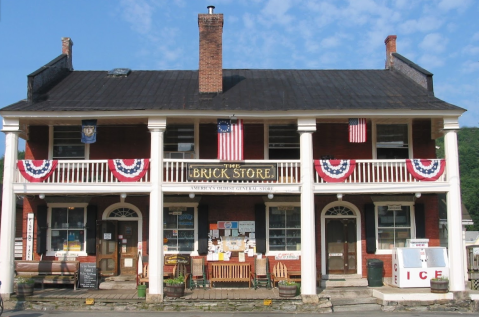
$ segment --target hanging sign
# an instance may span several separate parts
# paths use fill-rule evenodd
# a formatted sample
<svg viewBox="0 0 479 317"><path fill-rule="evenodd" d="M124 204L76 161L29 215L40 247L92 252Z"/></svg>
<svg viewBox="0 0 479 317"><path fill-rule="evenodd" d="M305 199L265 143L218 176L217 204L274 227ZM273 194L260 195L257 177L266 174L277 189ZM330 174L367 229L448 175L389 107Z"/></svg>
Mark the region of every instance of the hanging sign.
<svg viewBox="0 0 479 317"><path fill-rule="evenodd" d="M240 181L277 181L277 164L187 164L188 171L187 176L187 181L208 181L212 180L219 181L217 180L227 181L231 180Z"/></svg>

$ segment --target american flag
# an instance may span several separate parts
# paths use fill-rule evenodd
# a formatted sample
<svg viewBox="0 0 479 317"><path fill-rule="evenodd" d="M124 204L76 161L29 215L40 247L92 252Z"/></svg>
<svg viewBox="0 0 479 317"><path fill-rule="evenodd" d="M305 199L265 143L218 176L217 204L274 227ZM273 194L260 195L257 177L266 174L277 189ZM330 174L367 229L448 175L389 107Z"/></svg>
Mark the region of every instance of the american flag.
<svg viewBox="0 0 479 317"><path fill-rule="evenodd" d="M243 123L241 119L237 119L237 123L231 123L231 120L227 119L218 119L217 123L218 137L218 159L223 160L243 160Z"/></svg>
<svg viewBox="0 0 479 317"><path fill-rule="evenodd" d="M350 118L349 121L349 142L354 143L362 143L366 142L366 119L364 118Z"/></svg>

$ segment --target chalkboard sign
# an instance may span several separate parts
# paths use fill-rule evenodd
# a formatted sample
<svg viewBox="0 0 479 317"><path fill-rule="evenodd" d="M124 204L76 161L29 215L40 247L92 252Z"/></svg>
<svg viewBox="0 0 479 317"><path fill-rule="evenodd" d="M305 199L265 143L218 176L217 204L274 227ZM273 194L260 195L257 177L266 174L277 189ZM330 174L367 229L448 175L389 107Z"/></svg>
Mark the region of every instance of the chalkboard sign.
<svg viewBox="0 0 479 317"><path fill-rule="evenodd" d="M79 287L82 288L92 288L96 289L98 288L97 271L96 263L80 263L79 283Z"/></svg>

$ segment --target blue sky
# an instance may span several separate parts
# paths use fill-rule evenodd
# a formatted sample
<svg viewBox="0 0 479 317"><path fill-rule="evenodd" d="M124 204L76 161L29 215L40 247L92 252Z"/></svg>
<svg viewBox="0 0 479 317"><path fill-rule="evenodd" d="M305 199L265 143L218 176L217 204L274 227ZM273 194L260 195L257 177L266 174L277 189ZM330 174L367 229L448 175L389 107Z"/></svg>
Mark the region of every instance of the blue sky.
<svg viewBox="0 0 479 317"><path fill-rule="evenodd" d="M61 53L61 37L71 37L73 41L73 65L76 70L107 70L126 67L135 70L183 69L198 69L198 34L197 13L207 13L207 5L216 5L215 13L224 13L223 50L223 68L325 69L383 69L385 60L384 38L391 34L397 35L397 51L434 74L435 95L439 98L468 110L460 119L461 126L479 126L479 2L474 0L231 0L115 0L106 1L92 0L72 1L50 0L0 0L0 108L26 98L27 75L50 61ZM0 136L0 153L4 154L4 136Z"/></svg>

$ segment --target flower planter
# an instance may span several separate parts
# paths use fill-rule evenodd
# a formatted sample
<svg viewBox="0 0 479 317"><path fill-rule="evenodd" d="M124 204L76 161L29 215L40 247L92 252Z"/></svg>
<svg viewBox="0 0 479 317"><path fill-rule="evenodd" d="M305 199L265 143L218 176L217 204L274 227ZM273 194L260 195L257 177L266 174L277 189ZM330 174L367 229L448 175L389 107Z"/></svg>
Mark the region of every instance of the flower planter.
<svg viewBox="0 0 479 317"><path fill-rule="evenodd" d="M17 296L33 296L34 284L17 284L17 293L16 291Z"/></svg>
<svg viewBox="0 0 479 317"><path fill-rule="evenodd" d="M431 292L434 293L447 293L448 291L449 281L447 280L435 280L431 279L430 281L431 287Z"/></svg>
<svg viewBox="0 0 479 317"><path fill-rule="evenodd" d="M175 298L184 297L185 287L184 283L181 284L177 284L173 285L171 284L166 286L165 289L165 295L169 297L177 297Z"/></svg>
<svg viewBox="0 0 479 317"><path fill-rule="evenodd" d="M279 290L279 296L282 297L292 297L296 296L297 290L297 286L295 285L289 285L291 286L285 285L280 285L278 286Z"/></svg>

